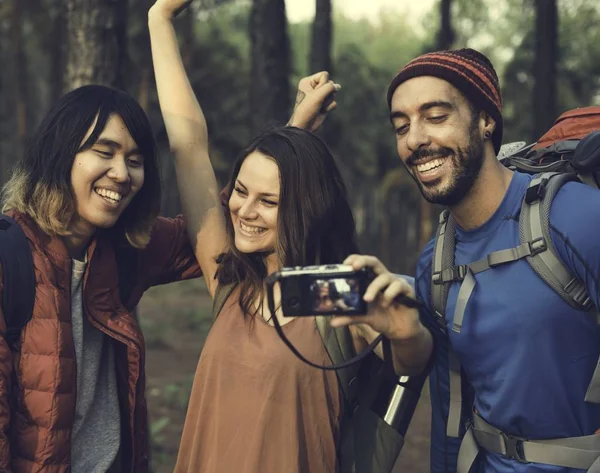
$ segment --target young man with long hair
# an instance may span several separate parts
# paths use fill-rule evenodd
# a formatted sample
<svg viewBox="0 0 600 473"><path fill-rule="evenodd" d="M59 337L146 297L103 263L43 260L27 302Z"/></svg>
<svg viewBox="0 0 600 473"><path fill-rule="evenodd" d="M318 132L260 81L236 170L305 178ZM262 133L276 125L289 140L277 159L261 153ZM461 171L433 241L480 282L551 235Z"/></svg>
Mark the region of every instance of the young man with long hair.
<svg viewBox="0 0 600 473"><path fill-rule="evenodd" d="M35 301L31 317L12 350L6 342L6 323L0 307L0 427L0 471L58 473L66 472L146 472L148 468L147 414L144 393L144 338L131 312L149 286L200 276L200 271L193 254L182 218L166 219L158 217L161 189L155 145L149 121L137 102L126 93L101 86L84 86L67 94L55 104L34 133L27 154L19 161L2 194L2 210L24 230L31 250L35 275ZM4 288L0 271L0 299ZM129 287L125 294L119 287Z"/></svg>

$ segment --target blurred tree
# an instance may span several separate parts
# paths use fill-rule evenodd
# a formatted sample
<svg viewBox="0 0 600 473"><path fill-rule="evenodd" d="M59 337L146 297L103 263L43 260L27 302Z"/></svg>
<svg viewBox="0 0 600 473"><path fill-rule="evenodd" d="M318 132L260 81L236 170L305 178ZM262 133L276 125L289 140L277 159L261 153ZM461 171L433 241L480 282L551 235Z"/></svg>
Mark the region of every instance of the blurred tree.
<svg viewBox="0 0 600 473"><path fill-rule="evenodd" d="M536 0L535 45L533 68L534 83L533 96L533 135L530 139L535 140L551 127L557 115L557 108L556 85L557 81L556 68L558 49L558 13L556 0Z"/></svg>
<svg viewBox="0 0 600 473"><path fill-rule="evenodd" d="M316 7L315 16L312 26L312 34L310 48L309 75L321 71L328 71L332 80L336 79L333 65L332 50L333 29L332 22L332 4L331 0L316 0ZM341 131L340 123L336 115L332 114L326 121L318 132L321 137L326 141L331 148L335 148L339 142Z"/></svg>
<svg viewBox="0 0 600 473"><path fill-rule="evenodd" d="M16 139L14 151L17 156L21 156L25 149L28 132L28 106L27 81L28 77L27 72L27 59L24 46L22 12L27 9L27 0L12 0L12 12L10 20L10 30L11 46L13 54L13 67L12 82L14 115L16 126ZM10 163L7 163L2 166L6 171L10 167Z"/></svg>
<svg viewBox="0 0 600 473"><path fill-rule="evenodd" d="M66 10L61 4L55 8L54 16L51 23L52 25L51 37L52 39L49 43L51 61L50 76L49 80L51 89L50 96L51 103L58 100L62 94L64 89L63 85L65 61L65 49L64 45L66 34L65 16Z"/></svg>
<svg viewBox="0 0 600 473"><path fill-rule="evenodd" d="M284 0L253 0L249 24L252 62L250 96L251 119L250 126L253 134L257 134L266 127L287 123L291 108L291 101L289 80L290 70L290 50L287 32L287 20Z"/></svg>
<svg viewBox="0 0 600 473"><path fill-rule="evenodd" d="M310 72L327 71L333 74L331 53L332 47L332 7L331 0L316 0L316 11L312 29L312 40L311 47Z"/></svg>
<svg viewBox="0 0 600 473"><path fill-rule="evenodd" d="M124 88L123 75L126 59L126 40L127 0L67 0L66 25L67 29L66 42L66 63L63 87L66 92L82 85L93 83Z"/></svg>
<svg viewBox="0 0 600 473"><path fill-rule="evenodd" d="M600 32L596 26L600 18L600 3L590 0L561 0L557 1L558 13L558 31L554 37L559 38L556 55L559 59L556 66L555 108L554 112L544 112L548 120L546 127L534 130L535 117L541 114L535 110L534 97L537 88L533 65L536 61L536 32L534 26L536 20L533 1L524 1L519 15L512 27L514 32L512 53L504 68L504 73L501 79L504 98L503 112L505 125L505 142L521 140L534 141L549 127L557 116L568 109L600 103ZM505 30L499 39L497 47L507 47L502 44L508 36Z"/></svg>
<svg viewBox="0 0 600 473"><path fill-rule="evenodd" d="M452 24L451 12L452 0L440 0L440 28L437 37L436 46L438 50L443 50L450 49L454 42L455 36Z"/></svg>

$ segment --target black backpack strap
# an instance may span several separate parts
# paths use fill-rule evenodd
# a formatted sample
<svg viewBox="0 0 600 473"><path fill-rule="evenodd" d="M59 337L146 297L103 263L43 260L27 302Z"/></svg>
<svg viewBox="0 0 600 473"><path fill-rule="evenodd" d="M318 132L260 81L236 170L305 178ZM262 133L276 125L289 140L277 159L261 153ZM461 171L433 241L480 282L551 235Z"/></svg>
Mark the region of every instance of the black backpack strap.
<svg viewBox="0 0 600 473"><path fill-rule="evenodd" d="M233 291L237 287L237 283L230 283L224 285L218 284L215 293L213 300L213 307L212 312L213 324L217 318L223 308L225 303Z"/></svg>
<svg viewBox="0 0 600 473"><path fill-rule="evenodd" d="M35 276L31 251L28 240L20 226L10 217L3 215L0 219L0 263L2 267L3 282L4 286L2 297L2 306L7 330L5 338L11 350L15 350L22 330L31 318L35 299Z"/></svg>

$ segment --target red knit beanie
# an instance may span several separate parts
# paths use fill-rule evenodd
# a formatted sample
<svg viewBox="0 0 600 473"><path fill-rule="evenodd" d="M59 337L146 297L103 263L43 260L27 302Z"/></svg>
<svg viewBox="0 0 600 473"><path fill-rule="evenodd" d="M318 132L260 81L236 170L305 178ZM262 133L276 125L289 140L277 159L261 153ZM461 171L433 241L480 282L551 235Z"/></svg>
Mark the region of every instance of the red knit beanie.
<svg viewBox="0 0 600 473"><path fill-rule="evenodd" d="M467 48L456 50L440 51L424 54L411 61L402 68L390 83L387 95L388 106L391 107L392 96L400 84L409 79L420 76L433 76L444 80L450 83L459 90L473 103L475 107L488 113L496 122L496 127L492 136L492 140L496 153L498 153L502 142L503 127L502 114L502 101L498 78L493 66L489 59L484 55L476 50Z"/></svg>

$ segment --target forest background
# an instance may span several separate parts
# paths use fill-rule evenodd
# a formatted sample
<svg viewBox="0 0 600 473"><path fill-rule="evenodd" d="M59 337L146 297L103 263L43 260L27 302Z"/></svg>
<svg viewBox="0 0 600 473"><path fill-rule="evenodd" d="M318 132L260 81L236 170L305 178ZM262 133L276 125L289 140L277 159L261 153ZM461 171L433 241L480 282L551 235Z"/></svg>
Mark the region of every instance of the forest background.
<svg viewBox="0 0 600 473"><path fill-rule="evenodd" d="M237 153L263 128L288 121L299 78L324 69L343 87L337 96L338 106L319 132L332 149L347 183L357 223L362 252L378 255L393 271L413 274L419 251L431 236L439 211L425 202L399 163L385 100L386 85L403 63L426 51L473 46L491 57L502 83L505 141L535 141L565 109L600 104L600 3L595 0L433 0L422 5L418 16L410 0L399 0L394 7L380 8L380 1L369 0L372 10L367 18L345 15L345 0L303 0L314 4L315 18L289 22L284 0L196 0L176 21L185 64L209 125L212 159L220 182L225 183ZM0 0L0 184L5 183L16 160L25 152L28 138L52 103L64 93L85 83L100 83L122 88L134 95L149 115L159 142L164 193L162 215L172 216L181 211L175 177L155 92L147 27L147 12L152 0ZM152 289L143 299L138 310L147 343L148 393L153 442L152 455L153 470L160 473L172 470L197 359L210 324L210 301L201 281L193 281ZM428 470L429 399L425 391L396 470L420 473Z"/></svg>

